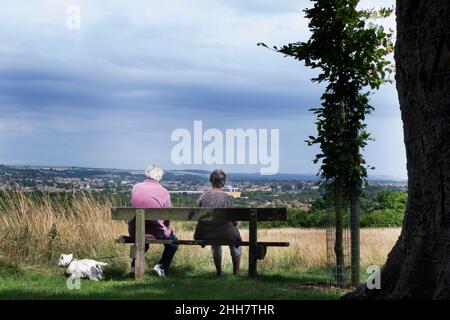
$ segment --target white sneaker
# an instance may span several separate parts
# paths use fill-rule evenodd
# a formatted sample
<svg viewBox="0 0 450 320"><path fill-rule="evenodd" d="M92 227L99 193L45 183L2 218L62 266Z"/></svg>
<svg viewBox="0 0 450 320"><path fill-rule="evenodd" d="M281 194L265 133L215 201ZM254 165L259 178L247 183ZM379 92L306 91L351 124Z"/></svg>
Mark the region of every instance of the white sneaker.
<svg viewBox="0 0 450 320"><path fill-rule="evenodd" d="M154 266L153 271L154 273L160 277L165 277L165 272L163 268L162 264L158 264Z"/></svg>

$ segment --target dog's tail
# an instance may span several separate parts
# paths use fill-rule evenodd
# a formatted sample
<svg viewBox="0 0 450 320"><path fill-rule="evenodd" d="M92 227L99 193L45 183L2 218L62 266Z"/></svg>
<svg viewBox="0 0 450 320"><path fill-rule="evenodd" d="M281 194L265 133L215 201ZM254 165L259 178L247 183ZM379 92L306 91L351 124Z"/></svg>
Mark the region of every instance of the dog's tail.
<svg viewBox="0 0 450 320"><path fill-rule="evenodd" d="M107 263L101 262L96 262L96 264L100 266L104 266L109 265Z"/></svg>

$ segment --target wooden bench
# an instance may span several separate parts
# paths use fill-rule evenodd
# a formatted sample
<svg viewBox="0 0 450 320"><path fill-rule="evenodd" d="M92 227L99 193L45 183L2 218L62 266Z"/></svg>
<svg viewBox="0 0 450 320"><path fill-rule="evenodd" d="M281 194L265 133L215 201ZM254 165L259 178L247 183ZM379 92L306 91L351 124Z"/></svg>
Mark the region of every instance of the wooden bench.
<svg viewBox="0 0 450 320"><path fill-rule="evenodd" d="M249 264L248 268L249 276L255 277L257 273L257 260L264 259L268 246L281 247L288 247L290 242L257 242L257 225L258 221L287 221L287 212L286 208L180 208L148 208L144 209L128 208L111 208L112 220L130 220L136 217L136 231L135 238L136 254L135 279L142 279L144 276L144 264L145 244L167 244L190 245L224 245L249 246ZM195 221L210 221L214 220L239 221L249 221L249 241L236 242L216 240L170 240L166 239L156 240L145 240L145 220ZM118 243L133 243L130 237L124 236L115 241Z"/></svg>

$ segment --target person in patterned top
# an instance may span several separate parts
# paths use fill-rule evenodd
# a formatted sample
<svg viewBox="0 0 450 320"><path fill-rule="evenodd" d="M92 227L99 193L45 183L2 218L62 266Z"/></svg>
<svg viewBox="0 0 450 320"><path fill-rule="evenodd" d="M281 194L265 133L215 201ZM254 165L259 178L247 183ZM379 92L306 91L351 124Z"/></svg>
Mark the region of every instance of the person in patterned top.
<svg viewBox="0 0 450 320"><path fill-rule="evenodd" d="M237 228L237 222L233 221L199 221L196 226L194 234L194 240L228 240L237 242L242 240L239 230ZM212 189L203 193L198 200L196 204L200 207L211 208L231 208L233 205L233 198L222 190L226 181L226 174L221 170L214 170L210 175L210 182L212 186ZM230 250L233 266L233 275L240 275L240 263L242 250L241 246L230 246ZM212 246L212 254L217 273L217 276L222 276L222 246Z"/></svg>

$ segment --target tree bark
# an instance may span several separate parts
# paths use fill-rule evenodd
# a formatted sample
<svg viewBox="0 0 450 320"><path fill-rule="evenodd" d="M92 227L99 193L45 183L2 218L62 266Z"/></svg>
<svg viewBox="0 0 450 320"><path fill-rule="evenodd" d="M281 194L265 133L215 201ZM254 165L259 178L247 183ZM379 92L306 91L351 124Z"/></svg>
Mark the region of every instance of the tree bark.
<svg viewBox="0 0 450 320"><path fill-rule="evenodd" d="M343 237L344 229L344 194L342 178L337 178L336 182L335 191L335 244L334 248L336 259L336 277L337 285L340 286L344 285L347 281L346 277L344 255L344 235Z"/></svg>
<svg viewBox="0 0 450 320"><path fill-rule="evenodd" d="M404 127L404 140L406 148L408 176L408 200L402 232L396 244L388 256L387 261L381 272L381 289L367 289L366 285L362 285L353 292L345 296L344 299L450 299L450 18L450 0L397 0L396 10L397 18L397 42L395 51L397 88Z"/></svg>

